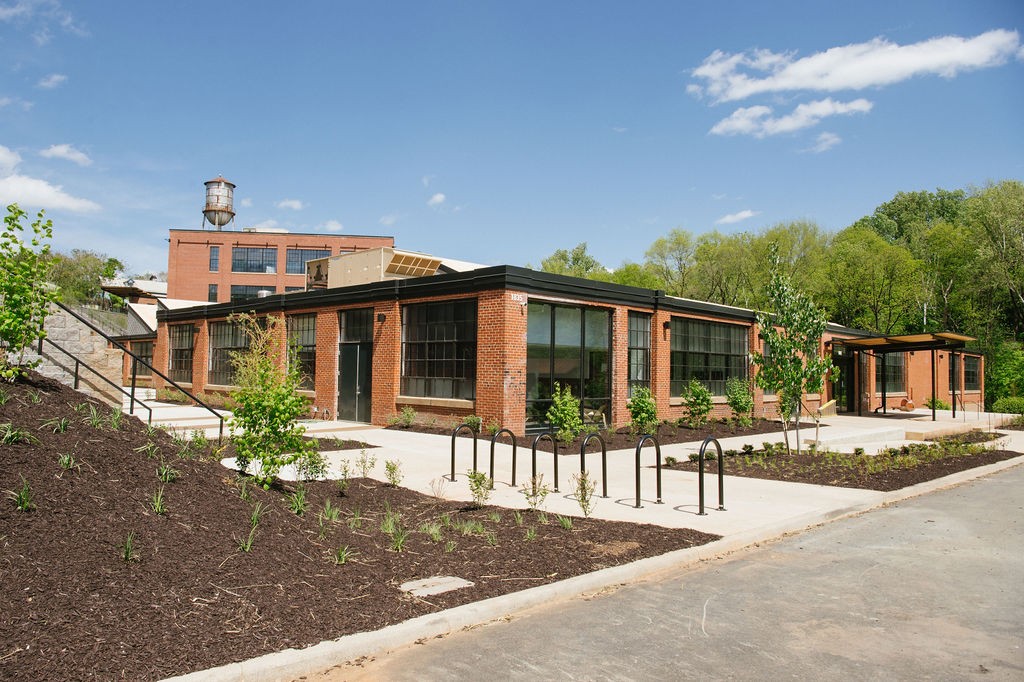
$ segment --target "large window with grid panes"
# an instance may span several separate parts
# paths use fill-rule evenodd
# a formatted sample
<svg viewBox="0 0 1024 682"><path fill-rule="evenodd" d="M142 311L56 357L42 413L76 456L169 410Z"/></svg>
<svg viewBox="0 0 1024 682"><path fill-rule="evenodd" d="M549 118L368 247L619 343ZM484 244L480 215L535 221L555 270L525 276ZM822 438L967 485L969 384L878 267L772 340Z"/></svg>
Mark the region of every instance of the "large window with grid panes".
<svg viewBox="0 0 1024 682"><path fill-rule="evenodd" d="M875 357L875 393L883 393L883 384L885 394L906 392L905 353L889 353Z"/></svg>
<svg viewBox="0 0 1024 682"><path fill-rule="evenodd" d="M635 388L642 387L650 388L651 314L630 311L628 315L628 378L629 394L632 398Z"/></svg>
<svg viewBox="0 0 1024 682"><path fill-rule="evenodd" d="M294 355L289 355L297 362L301 375L300 388L307 390L314 390L315 386L316 354L316 313L293 315L287 317L287 330L289 347L294 350Z"/></svg>
<svg viewBox="0 0 1024 682"><path fill-rule="evenodd" d="M277 247L244 247L234 246L232 250L232 273L260 273L273 274L277 272Z"/></svg>
<svg viewBox="0 0 1024 682"><path fill-rule="evenodd" d="M401 393L406 396L459 399L475 399L476 359L477 303L476 299L413 304L402 307L402 352Z"/></svg>
<svg viewBox="0 0 1024 682"><path fill-rule="evenodd" d="M672 396L681 396L687 384L693 379L698 379L716 396L724 396L726 381L731 378L746 380L748 376L748 328L744 326L674 317L670 325L670 391Z"/></svg>
<svg viewBox="0 0 1024 682"><path fill-rule="evenodd" d="M980 362L980 358L976 356L962 355L964 370L964 383L963 381L964 390L973 391L980 391L981 385Z"/></svg>
<svg viewBox="0 0 1024 682"><path fill-rule="evenodd" d="M306 275L306 261L330 257L331 253L330 249L290 248L286 250L286 274L297 274Z"/></svg>
<svg viewBox="0 0 1024 682"><path fill-rule="evenodd" d="M244 332L240 325L227 321L209 323L209 356L208 383L218 385L234 385L235 377L235 369L231 359L231 352L241 352L247 350L249 346L249 337Z"/></svg>
<svg viewBox="0 0 1024 682"><path fill-rule="evenodd" d="M169 360L168 375L172 381L188 383L192 382L193 366L193 356L195 327L191 324L169 325Z"/></svg>

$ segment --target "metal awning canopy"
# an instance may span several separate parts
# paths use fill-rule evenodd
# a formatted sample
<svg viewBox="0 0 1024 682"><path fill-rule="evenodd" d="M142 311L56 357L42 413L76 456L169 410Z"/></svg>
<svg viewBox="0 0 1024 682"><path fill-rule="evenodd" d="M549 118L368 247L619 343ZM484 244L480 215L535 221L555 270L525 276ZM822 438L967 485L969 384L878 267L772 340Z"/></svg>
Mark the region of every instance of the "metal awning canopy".
<svg viewBox="0 0 1024 682"><path fill-rule="evenodd" d="M936 378L935 374L936 352L944 350L951 352L951 362L956 362L956 355L953 351L964 348L967 342L976 341L974 337L948 332L937 332L906 335L872 337L849 339L834 338L831 343L856 351L879 356L884 374L887 354L920 351L930 351L931 359L931 380L932 420L936 421ZM882 413L887 414L887 397L884 381L882 387ZM953 386L953 416L956 417L956 390ZM862 413L858 402L858 414Z"/></svg>
<svg viewBox="0 0 1024 682"><path fill-rule="evenodd" d="M892 336L884 336L850 339L833 339L833 344L840 345L856 350L869 351L874 353L883 354L924 350L954 350L964 348L967 342L976 341L974 337L948 332L938 332Z"/></svg>

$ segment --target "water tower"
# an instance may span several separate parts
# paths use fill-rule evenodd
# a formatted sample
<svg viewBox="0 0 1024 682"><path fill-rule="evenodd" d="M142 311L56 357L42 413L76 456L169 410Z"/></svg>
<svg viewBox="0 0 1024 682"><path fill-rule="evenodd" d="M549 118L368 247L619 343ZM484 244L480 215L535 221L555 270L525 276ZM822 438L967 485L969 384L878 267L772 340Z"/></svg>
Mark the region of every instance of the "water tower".
<svg viewBox="0 0 1024 682"><path fill-rule="evenodd" d="M233 192L235 185L219 175L218 177L204 183L206 187L206 201L203 213L204 217L203 224L204 230L206 221L219 230L225 225L234 221L235 214L233 210Z"/></svg>

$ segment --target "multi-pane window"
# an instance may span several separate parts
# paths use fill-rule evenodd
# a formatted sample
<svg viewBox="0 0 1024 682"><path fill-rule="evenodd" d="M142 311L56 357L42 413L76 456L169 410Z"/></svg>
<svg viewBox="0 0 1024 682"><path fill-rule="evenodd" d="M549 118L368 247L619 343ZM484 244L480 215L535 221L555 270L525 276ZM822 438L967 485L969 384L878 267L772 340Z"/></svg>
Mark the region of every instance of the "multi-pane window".
<svg viewBox="0 0 1024 682"><path fill-rule="evenodd" d="M232 247L232 273L263 273L272 274L277 272L277 248L247 247Z"/></svg>
<svg viewBox="0 0 1024 682"><path fill-rule="evenodd" d="M980 378L980 358L976 356L967 356L963 356L964 376L964 390L976 391L980 390L981 385Z"/></svg>
<svg viewBox="0 0 1024 682"><path fill-rule="evenodd" d="M628 312L628 369L629 395L632 396L636 387L650 387L651 315L637 312Z"/></svg>
<svg viewBox="0 0 1024 682"><path fill-rule="evenodd" d="M152 341L135 341L131 343L131 350L142 360L152 366L153 356L153 347L154 345ZM152 372L149 366L139 361L136 365L136 376L151 376Z"/></svg>
<svg viewBox="0 0 1024 682"><path fill-rule="evenodd" d="M949 356L949 386L951 392L959 390L960 386L960 382L958 378L959 370L961 363L956 355L951 353Z"/></svg>
<svg viewBox="0 0 1024 682"><path fill-rule="evenodd" d="M232 303L244 302L265 296L275 293L275 288L271 285L260 286L252 285L231 285L231 297L230 299Z"/></svg>
<svg viewBox="0 0 1024 682"><path fill-rule="evenodd" d="M748 327L683 318L672 318L671 325L670 391L673 396L680 396L691 379L697 378L716 396L725 395L725 385L728 378L748 379Z"/></svg>
<svg viewBox="0 0 1024 682"><path fill-rule="evenodd" d="M763 344L763 349L762 354L764 358L766 364L770 364L772 354L771 347L766 340ZM763 389L763 396L775 396L775 389Z"/></svg>
<svg viewBox="0 0 1024 682"><path fill-rule="evenodd" d="M875 358L875 393L883 393L883 380L884 380L884 393L898 393L906 391L905 376L905 355L901 353L889 353Z"/></svg>
<svg viewBox="0 0 1024 682"><path fill-rule="evenodd" d="M402 360L401 393L408 396L465 399L475 399L477 300L466 300L407 305L402 308Z"/></svg>
<svg viewBox="0 0 1024 682"><path fill-rule="evenodd" d="M218 284L208 284L208 302L217 302L218 298Z"/></svg>
<svg viewBox="0 0 1024 682"><path fill-rule="evenodd" d="M287 319L288 342L290 347L295 349L295 356L301 375L300 388L308 390L315 390L316 348L316 314L291 315Z"/></svg>
<svg viewBox="0 0 1024 682"><path fill-rule="evenodd" d="M231 353L244 351L248 349L249 339L240 326L228 321L209 323L209 364L208 383L218 385L233 385L235 380L235 369L231 361Z"/></svg>
<svg viewBox="0 0 1024 682"><path fill-rule="evenodd" d="M341 312L340 321L340 341L345 342L366 342L373 341L373 308L362 308L360 309L346 310Z"/></svg>
<svg viewBox="0 0 1024 682"><path fill-rule="evenodd" d="M190 324L170 325L169 330L169 347L170 347L168 372L170 379L176 382L192 382L193 368L194 325Z"/></svg>
<svg viewBox="0 0 1024 682"><path fill-rule="evenodd" d="M332 252L328 249L316 249L292 248L286 250L286 274L306 274L306 261L329 257Z"/></svg>
<svg viewBox="0 0 1024 682"><path fill-rule="evenodd" d="M219 269L219 245L211 245L209 253L209 272L217 272Z"/></svg>

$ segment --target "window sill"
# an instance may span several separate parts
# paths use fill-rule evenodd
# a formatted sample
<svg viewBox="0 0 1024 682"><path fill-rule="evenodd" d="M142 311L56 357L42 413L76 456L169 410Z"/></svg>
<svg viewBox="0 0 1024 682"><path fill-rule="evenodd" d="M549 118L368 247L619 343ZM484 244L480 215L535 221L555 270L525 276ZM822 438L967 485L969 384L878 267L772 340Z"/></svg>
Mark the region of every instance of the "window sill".
<svg viewBox="0 0 1024 682"><path fill-rule="evenodd" d="M218 391L222 391L229 392L238 388L236 385L231 385L207 384L204 388L204 392L211 390Z"/></svg>
<svg viewBox="0 0 1024 682"><path fill-rule="evenodd" d="M685 403L682 397L670 397L669 405L672 407L683 406ZM724 396L712 396L712 401L713 405L718 405L727 404L727 398Z"/></svg>
<svg viewBox="0 0 1024 682"><path fill-rule="evenodd" d="M407 396L399 395L396 399L396 404L429 407L441 407L455 409L467 409L471 410L475 408L475 400L434 398Z"/></svg>
<svg viewBox="0 0 1024 682"><path fill-rule="evenodd" d="M899 397L905 397L908 395L906 391L900 392L886 392L886 398ZM881 392L875 392L874 395L876 397L881 398L882 394Z"/></svg>

